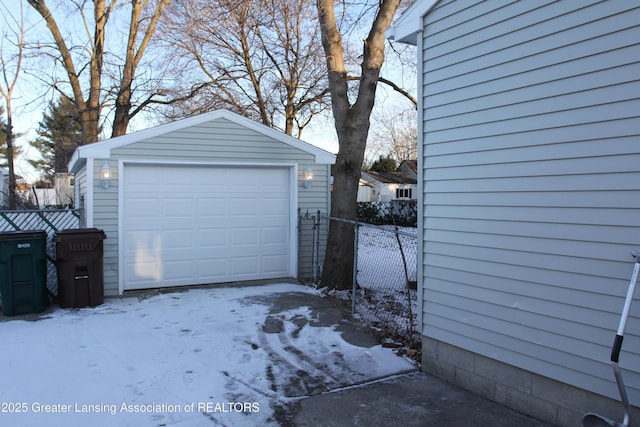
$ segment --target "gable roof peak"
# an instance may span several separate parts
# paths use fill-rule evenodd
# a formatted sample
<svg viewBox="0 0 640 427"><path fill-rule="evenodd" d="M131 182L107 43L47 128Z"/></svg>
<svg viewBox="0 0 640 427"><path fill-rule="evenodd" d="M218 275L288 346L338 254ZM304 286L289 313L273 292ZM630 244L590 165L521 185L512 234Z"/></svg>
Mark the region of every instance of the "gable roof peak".
<svg viewBox="0 0 640 427"><path fill-rule="evenodd" d="M95 158L111 158L111 150L180 130L215 120L225 119L278 141L314 155L317 164L332 164L336 161L334 155L316 146L272 128L225 109L220 109L210 112L201 114L152 127L128 134L78 147L69 163L69 170L75 170L80 159Z"/></svg>

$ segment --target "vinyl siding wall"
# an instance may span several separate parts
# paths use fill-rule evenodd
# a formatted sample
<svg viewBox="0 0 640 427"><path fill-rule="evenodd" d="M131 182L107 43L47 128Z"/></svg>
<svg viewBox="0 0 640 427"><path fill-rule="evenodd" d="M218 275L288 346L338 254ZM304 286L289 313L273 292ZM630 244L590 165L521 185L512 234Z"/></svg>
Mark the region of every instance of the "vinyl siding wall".
<svg viewBox="0 0 640 427"><path fill-rule="evenodd" d="M119 235L118 230L118 165L117 161L112 159L108 161L111 173L110 185L108 189L101 188L101 181L100 170L104 163L104 159L96 159L93 163L93 212L87 214L92 215L93 221L91 226L105 231L106 238L103 243L104 288L105 294L109 296L118 294L118 239Z"/></svg>
<svg viewBox="0 0 640 427"><path fill-rule="evenodd" d="M84 168L74 175L74 198L75 208L80 210L81 219L80 220L80 226L85 228L86 224L86 210L87 184L87 179L86 168Z"/></svg>
<svg viewBox="0 0 640 427"><path fill-rule="evenodd" d="M310 154L275 140L225 119L219 119L113 149L109 161L112 173L111 186L106 191L100 187L100 169L105 159L96 159L94 163L94 217L93 226L104 230L107 235L105 243L105 295L118 295L118 169L119 161L128 162L142 161L175 162L184 162L208 164L237 164L241 163L260 164L298 164L299 179L298 194L299 209L313 211L320 210L326 214L329 210L329 165L314 165L314 157ZM314 174L314 180L310 189L302 188L303 169L312 167ZM299 262L299 269L304 268L299 274L308 274L305 269L311 270L309 265ZM311 255L300 252L299 258L310 259ZM306 246L300 248L307 250Z"/></svg>
<svg viewBox="0 0 640 427"><path fill-rule="evenodd" d="M440 1L425 17L421 42L422 98L422 226L423 334L428 337L550 378L617 399L618 394L608 362L611 343L616 330L633 265L631 250L640 246L640 6L634 1ZM640 405L640 303L633 305L620 360L632 404Z"/></svg>
<svg viewBox="0 0 640 427"><path fill-rule="evenodd" d="M314 232L314 220L309 218L304 219L306 214L317 216L317 212L320 211L321 219L319 233L320 238L318 250L318 259L321 266L322 264L326 248L326 239L328 232L328 217L330 213L330 165L316 165L312 167L314 178L310 188L299 187L298 193L299 197L298 209L301 216L298 223L299 230L299 236L298 279L306 283L311 283L313 278L313 260L314 250L313 246ZM303 182L304 165L299 168L299 181Z"/></svg>

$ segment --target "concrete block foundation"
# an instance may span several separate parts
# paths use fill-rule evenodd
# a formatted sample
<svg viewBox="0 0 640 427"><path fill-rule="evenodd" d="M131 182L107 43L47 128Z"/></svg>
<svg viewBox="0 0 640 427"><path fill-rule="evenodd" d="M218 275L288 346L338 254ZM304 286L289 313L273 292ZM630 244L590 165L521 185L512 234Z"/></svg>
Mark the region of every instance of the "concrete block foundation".
<svg viewBox="0 0 640 427"><path fill-rule="evenodd" d="M587 412L595 412L618 422L622 421L624 410L620 402L498 361L428 337L423 335L422 370L476 394L528 415L561 427L573 427L581 425L582 416ZM640 420L640 409L632 408L632 420Z"/></svg>

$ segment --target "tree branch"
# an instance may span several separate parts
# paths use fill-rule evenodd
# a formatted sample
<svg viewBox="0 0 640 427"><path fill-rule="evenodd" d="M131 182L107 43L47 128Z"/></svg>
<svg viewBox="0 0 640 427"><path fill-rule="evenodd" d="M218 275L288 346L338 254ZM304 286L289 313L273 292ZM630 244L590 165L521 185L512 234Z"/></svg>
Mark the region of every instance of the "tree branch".
<svg viewBox="0 0 640 427"><path fill-rule="evenodd" d="M391 87L395 91L399 93L405 97L414 104L414 107L417 108L417 99L410 94L410 93L403 89L395 83L383 77L378 77L378 82L385 84ZM347 76L347 81L357 81L361 80L361 76Z"/></svg>
<svg viewBox="0 0 640 427"><path fill-rule="evenodd" d="M383 83L389 86L395 91L399 93L405 97L412 102L415 108L417 109L418 103L417 99L405 90L403 89L393 82L383 77L379 77L378 80L381 83Z"/></svg>

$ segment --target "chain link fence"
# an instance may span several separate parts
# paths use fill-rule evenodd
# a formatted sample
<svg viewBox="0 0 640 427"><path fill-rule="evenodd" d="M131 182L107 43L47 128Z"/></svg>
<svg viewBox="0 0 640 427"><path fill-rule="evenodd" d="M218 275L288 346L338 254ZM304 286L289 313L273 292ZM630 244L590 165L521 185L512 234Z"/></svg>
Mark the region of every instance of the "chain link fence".
<svg viewBox="0 0 640 427"><path fill-rule="evenodd" d="M355 305L357 314L376 327L411 337L415 331L416 296L417 284L417 237L414 229L384 226L377 227L362 223L356 224L356 236L358 240L356 268L356 290Z"/></svg>
<svg viewBox="0 0 640 427"><path fill-rule="evenodd" d="M336 218L330 219L351 223L355 228L356 239L354 263L355 279L351 290L330 290L328 295L350 309L354 317L361 320L376 331L388 343L398 343L413 349L419 346L419 337L417 329L417 229L413 227L402 227L391 225L375 225L359 221L353 221ZM329 218L324 214L322 217L314 217L314 227L318 227L318 220L328 224ZM319 271L314 277L314 283L318 284L320 265L314 265L314 271Z"/></svg>
<svg viewBox="0 0 640 427"><path fill-rule="evenodd" d="M81 221L80 211L68 209L63 210L39 210L17 211L10 210L0 211L0 232L15 231L29 231L44 230L47 234L46 248L47 256L47 288L50 299L56 298L58 294L58 288L56 266L56 246L54 240L54 236L57 231L68 229L76 229L80 227Z"/></svg>

